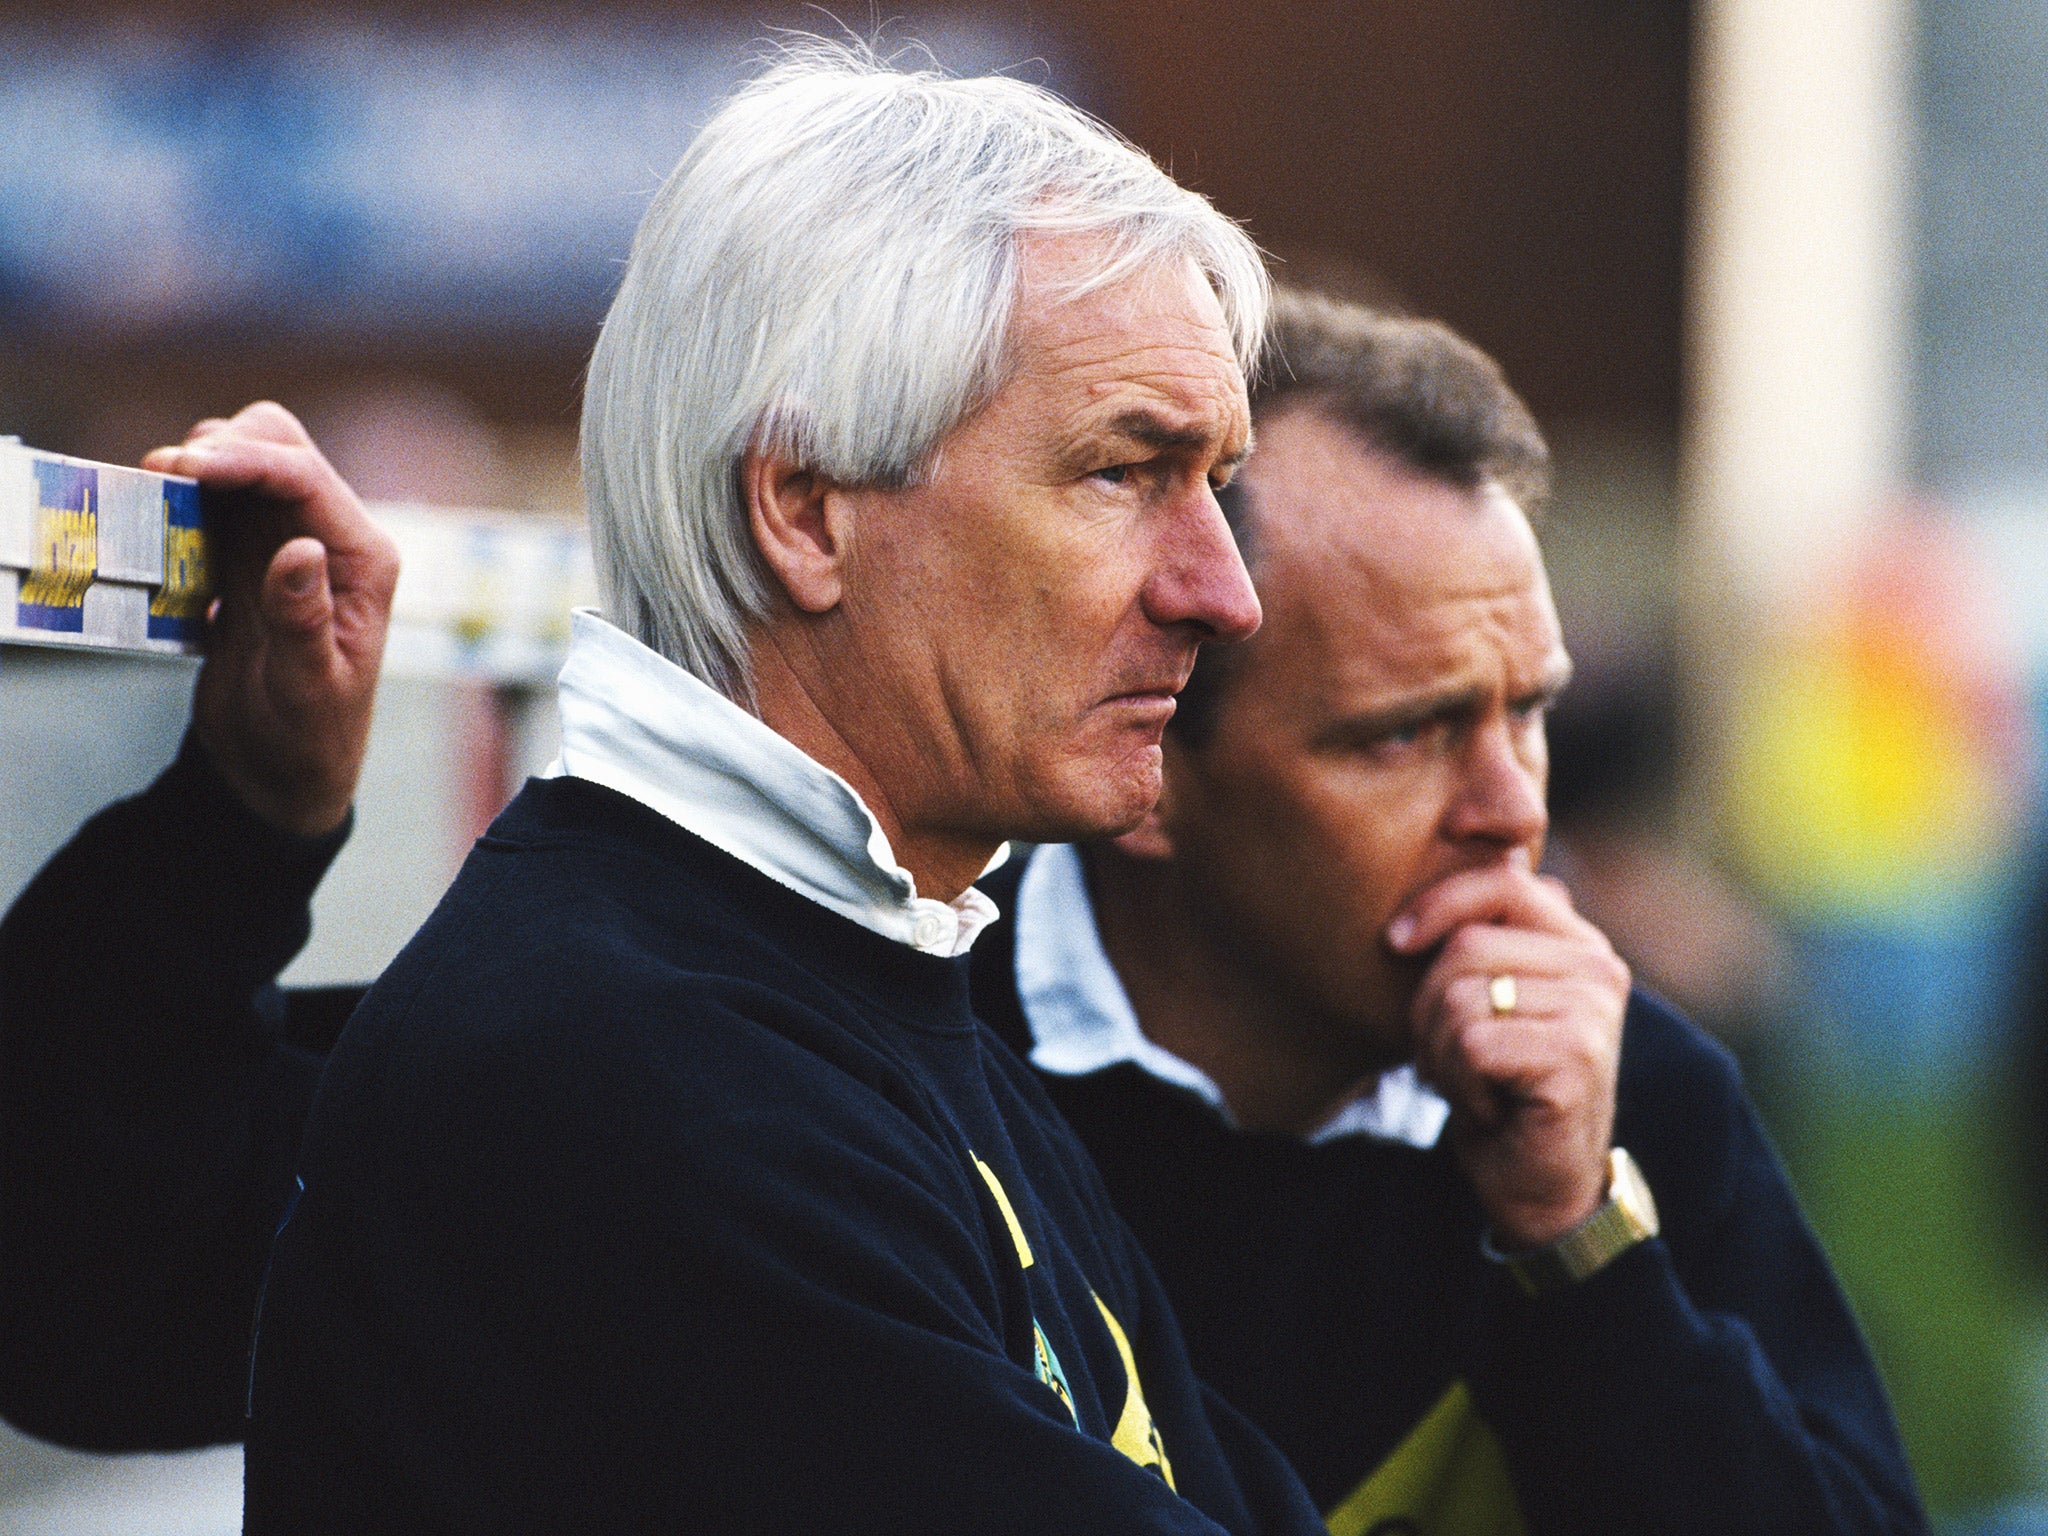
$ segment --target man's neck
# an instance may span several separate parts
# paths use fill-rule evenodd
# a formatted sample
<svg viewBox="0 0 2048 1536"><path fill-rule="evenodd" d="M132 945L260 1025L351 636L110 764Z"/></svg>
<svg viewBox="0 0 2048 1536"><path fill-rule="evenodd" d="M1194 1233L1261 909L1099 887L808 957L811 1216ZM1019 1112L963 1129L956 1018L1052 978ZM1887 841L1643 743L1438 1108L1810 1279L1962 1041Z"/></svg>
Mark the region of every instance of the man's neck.
<svg viewBox="0 0 2048 1536"><path fill-rule="evenodd" d="M1203 917L1169 863L1128 857L1107 846L1084 849L1084 863L1101 940L1147 1038L1204 1071L1218 1086L1235 1123L1248 1130L1305 1136L1319 1129L1387 1063L1373 1063L1334 1022L1321 1020L1272 980L1242 963Z"/></svg>
<svg viewBox="0 0 2048 1536"><path fill-rule="evenodd" d="M849 783L876 817L898 863L913 876L919 896L952 903L982 874L1001 846L1001 839L921 827L901 814L902 796L892 793L834 722L828 705L771 633L753 647L751 658L756 711L763 723Z"/></svg>

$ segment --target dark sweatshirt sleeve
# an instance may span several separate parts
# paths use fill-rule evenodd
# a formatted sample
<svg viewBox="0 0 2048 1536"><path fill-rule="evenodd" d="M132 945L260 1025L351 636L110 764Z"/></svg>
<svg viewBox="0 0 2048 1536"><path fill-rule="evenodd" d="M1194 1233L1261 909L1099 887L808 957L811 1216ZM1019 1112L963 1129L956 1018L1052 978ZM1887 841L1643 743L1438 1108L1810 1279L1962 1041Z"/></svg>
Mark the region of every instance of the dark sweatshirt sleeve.
<svg viewBox="0 0 2048 1536"><path fill-rule="evenodd" d="M305 839L270 828L242 806L189 735L176 761L146 792L101 811L50 861L0 922L0 1413L22 1430L90 1449L171 1449L239 1438L250 1321L256 1289L325 1045L354 998L343 988L285 998L273 980L309 936L311 894L347 835Z"/></svg>
<svg viewBox="0 0 2048 1536"><path fill-rule="evenodd" d="M1236 1479L1243 1503L1255 1518L1266 1517L1258 1529L1278 1532L1292 1529L1293 1511L1308 1500L1297 1475L1263 1432L1210 1387L1204 1384L1199 1387L1209 1424ZM1322 1522L1311 1506L1308 1512L1313 1526L1320 1528Z"/></svg>
<svg viewBox="0 0 2048 1536"><path fill-rule="evenodd" d="M1631 1148L1658 1199L1664 1230L1576 1288L1528 1299L1501 1274L1498 1354L1477 1384L1482 1410L1499 1431L1532 1532L1772 1532L1778 1535L1921 1532L1927 1528L1883 1389L1849 1308L1724 1051L1659 1005L1638 995L1629 1019L1617 1139Z"/></svg>

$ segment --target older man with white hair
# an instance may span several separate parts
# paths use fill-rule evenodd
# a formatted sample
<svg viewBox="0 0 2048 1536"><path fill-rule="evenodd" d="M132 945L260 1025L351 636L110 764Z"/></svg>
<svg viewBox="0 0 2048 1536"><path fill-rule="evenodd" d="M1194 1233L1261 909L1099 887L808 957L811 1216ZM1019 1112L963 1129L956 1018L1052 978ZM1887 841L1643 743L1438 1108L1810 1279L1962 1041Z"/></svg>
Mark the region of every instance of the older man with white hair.
<svg viewBox="0 0 2048 1536"><path fill-rule="evenodd" d="M1317 1516L1276 1452L1195 1381L1166 1301L1078 1145L1023 1066L973 1021L965 952L996 911L973 886L1009 837L1077 838L1131 827L1159 793L1162 731L1201 642L1250 633L1259 609L1213 494L1249 447L1243 364L1259 343L1267 296L1256 252L1233 225L1081 114L1023 83L896 73L860 51L805 44L741 91L699 136L647 215L589 373L584 456L607 616L580 614L562 684L563 754L482 839L444 902L359 1008L327 1066L261 1305L250 1393L249 1530L1315 1531Z"/></svg>

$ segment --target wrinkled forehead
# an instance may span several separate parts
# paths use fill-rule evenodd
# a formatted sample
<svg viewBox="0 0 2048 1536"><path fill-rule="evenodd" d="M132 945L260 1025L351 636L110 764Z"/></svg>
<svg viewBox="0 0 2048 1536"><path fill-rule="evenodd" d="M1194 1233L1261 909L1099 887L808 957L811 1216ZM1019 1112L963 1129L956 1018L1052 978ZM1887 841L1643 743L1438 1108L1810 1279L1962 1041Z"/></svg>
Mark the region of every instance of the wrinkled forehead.
<svg viewBox="0 0 2048 1536"><path fill-rule="evenodd" d="M1242 441L1250 435L1244 378L1222 307L1210 283L1190 259L1173 258L1150 263L1105 284L1091 281L1102 262L1098 242L1072 237L1027 239L1010 326L1011 365L1007 382L1046 396L1058 395L1071 413L1097 408L1108 414L1129 406L1136 396L1210 424L1214 430Z"/></svg>
<svg viewBox="0 0 2048 1536"><path fill-rule="evenodd" d="M1534 687L1563 664L1563 646L1540 550L1526 518L1505 491L1490 483L1467 489L1431 479L1383 460L1371 474L1332 473L1303 484L1276 488L1268 475L1254 485L1253 572L1266 613L1265 630L1251 643L1310 648L1330 672L1420 686L1477 669L1504 673L1510 687Z"/></svg>

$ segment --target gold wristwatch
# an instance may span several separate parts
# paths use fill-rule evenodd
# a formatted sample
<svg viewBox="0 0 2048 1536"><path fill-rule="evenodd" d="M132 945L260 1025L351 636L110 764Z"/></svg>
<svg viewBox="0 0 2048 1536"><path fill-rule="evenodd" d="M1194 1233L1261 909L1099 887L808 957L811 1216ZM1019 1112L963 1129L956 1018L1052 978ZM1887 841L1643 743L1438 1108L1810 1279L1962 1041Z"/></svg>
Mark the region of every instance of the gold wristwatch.
<svg viewBox="0 0 2048 1536"><path fill-rule="evenodd" d="M1481 1243L1488 1257L1504 1265L1529 1295L1535 1296L1561 1289L1590 1277L1629 1249L1660 1232L1660 1222L1652 1193L1638 1166L1624 1149L1616 1146L1609 1155L1610 1178L1607 1201L1581 1223L1545 1247L1524 1253L1507 1254L1499 1252L1488 1235Z"/></svg>

